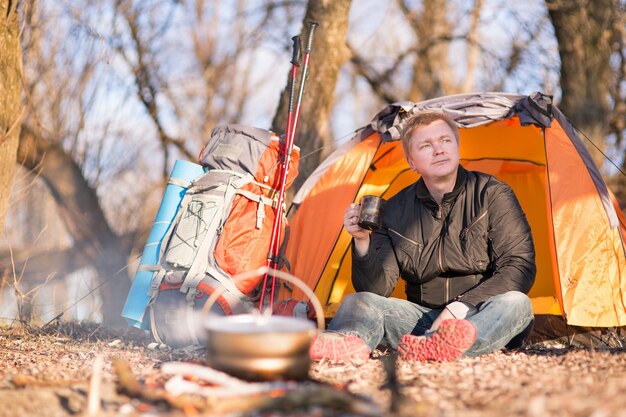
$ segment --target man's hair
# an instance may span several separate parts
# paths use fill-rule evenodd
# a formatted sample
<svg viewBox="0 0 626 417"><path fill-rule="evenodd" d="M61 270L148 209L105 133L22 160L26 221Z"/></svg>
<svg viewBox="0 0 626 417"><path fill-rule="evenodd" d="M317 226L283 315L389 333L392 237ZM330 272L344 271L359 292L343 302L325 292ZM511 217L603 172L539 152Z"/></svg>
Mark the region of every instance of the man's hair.
<svg viewBox="0 0 626 417"><path fill-rule="evenodd" d="M459 142L459 134L458 127L452 119L443 113L432 111L422 111L410 116L405 122L400 135L403 148L406 156L408 157L410 153L410 143L412 134L418 127L430 125L432 123L439 120L443 121L450 127L458 144Z"/></svg>

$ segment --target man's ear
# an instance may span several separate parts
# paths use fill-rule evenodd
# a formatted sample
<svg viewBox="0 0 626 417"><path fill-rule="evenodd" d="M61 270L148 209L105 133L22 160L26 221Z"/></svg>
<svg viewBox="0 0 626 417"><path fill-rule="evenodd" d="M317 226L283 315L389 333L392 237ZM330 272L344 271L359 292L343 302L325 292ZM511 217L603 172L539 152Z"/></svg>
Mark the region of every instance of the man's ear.
<svg viewBox="0 0 626 417"><path fill-rule="evenodd" d="M407 162L409 166L412 171L416 171L414 164L411 158L409 157L407 157Z"/></svg>

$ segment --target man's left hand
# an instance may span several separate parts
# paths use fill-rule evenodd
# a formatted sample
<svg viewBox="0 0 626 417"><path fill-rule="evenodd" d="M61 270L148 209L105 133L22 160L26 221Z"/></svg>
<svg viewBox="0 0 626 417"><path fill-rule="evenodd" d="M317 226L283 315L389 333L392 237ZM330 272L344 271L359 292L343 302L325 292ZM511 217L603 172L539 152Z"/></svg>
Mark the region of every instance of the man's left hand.
<svg viewBox="0 0 626 417"><path fill-rule="evenodd" d="M437 330L439 326L444 320L457 318L448 310L449 309L444 308L439 315L435 320L431 326L430 330L435 331L433 330Z"/></svg>
<svg viewBox="0 0 626 417"><path fill-rule="evenodd" d="M465 319L470 311L470 310L474 311L468 305L458 301L454 301L446 306L435 320L431 326L430 330L437 330L442 321L449 319Z"/></svg>

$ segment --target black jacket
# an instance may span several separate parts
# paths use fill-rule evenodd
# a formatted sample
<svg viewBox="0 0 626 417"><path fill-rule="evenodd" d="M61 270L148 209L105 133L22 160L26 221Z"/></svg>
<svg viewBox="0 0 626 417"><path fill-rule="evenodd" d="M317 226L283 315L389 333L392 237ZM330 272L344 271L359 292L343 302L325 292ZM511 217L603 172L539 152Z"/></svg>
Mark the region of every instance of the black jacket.
<svg viewBox="0 0 626 417"><path fill-rule="evenodd" d="M402 190L388 201L385 209L383 227L372 234L368 253L361 258L352 250L352 282L356 291L367 291L386 296L391 294L400 277L406 281L407 300L433 308L441 307L457 299L475 307L493 296L513 290L528 293L534 281L536 271L534 246L528 222L511 188L506 184L489 175L459 168L456 183L452 192L445 194L440 206L432 199L422 179Z"/></svg>

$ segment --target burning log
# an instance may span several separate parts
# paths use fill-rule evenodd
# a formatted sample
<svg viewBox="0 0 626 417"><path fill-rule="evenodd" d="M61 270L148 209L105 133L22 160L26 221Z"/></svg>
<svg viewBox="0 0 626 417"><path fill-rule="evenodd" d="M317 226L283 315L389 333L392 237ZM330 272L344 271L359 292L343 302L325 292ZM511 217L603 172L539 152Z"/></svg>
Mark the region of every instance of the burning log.
<svg viewBox="0 0 626 417"><path fill-rule="evenodd" d="M368 400L321 383L311 382L280 381L266 382L247 382L208 367L182 362L165 363L162 367L162 373L172 375L163 388L147 388L138 382L125 362L116 359L113 364L119 379L119 391L129 396L154 404L168 404L170 407L187 411L192 408L198 411L206 411L217 415L230 413L289 412L300 411L312 408L322 408L364 416L381 416L381 410L374 404Z"/></svg>
<svg viewBox="0 0 626 417"><path fill-rule="evenodd" d="M173 396L163 389L153 388L148 388L139 383L132 372L128 363L120 359L114 359L113 364L118 380L118 391L121 393L133 398L156 405L161 404L166 404L175 409L186 410L193 408L197 410L205 410L208 406L205 399L185 395Z"/></svg>
<svg viewBox="0 0 626 417"><path fill-rule="evenodd" d="M162 373L174 375L165 385L165 389L173 395L188 394L194 394L201 395L205 397L216 397L220 398L229 397L238 397L262 394L270 394L274 392L293 390L297 387L297 383L293 381L261 382L248 382L231 376L223 372L205 366L182 362L170 362L163 364L161 369ZM188 376L202 380L210 384L210 386L204 386L187 380Z"/></svg>

